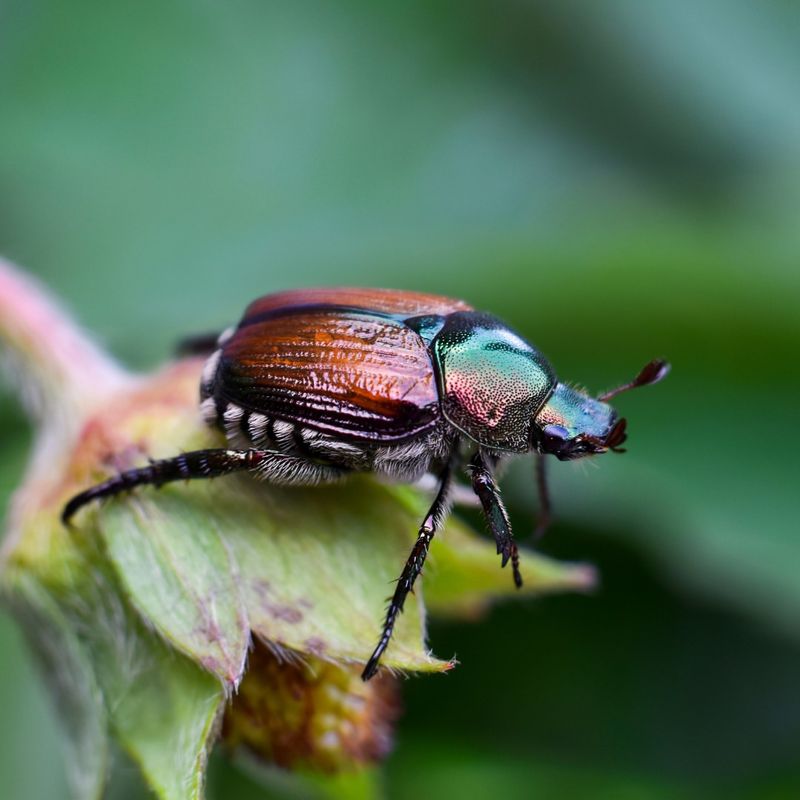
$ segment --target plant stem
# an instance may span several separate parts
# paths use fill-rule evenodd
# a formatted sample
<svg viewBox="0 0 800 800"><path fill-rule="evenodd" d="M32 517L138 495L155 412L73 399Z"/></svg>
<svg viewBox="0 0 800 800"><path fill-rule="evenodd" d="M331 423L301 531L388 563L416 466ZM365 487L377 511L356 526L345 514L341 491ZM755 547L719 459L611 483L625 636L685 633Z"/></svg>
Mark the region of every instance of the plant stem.
<svg viewBox="0 0 800 800"><path fill-rule="evenodd" d="M57 426L61 437L75 429L85 415L86 408L96 405L98 401L130 380L129 375L93 342L41 284L4 259L0 258L0 345L4 351L12 384L17 389L22 404L41 433Z"/></svg>
<svg viewBox="0 0 800 800"><path fill-rule="evenodd" d="M27 508L33 508L61 478L63 463L87 418L113 394L132 382L133 378L96 345L41 284L4 259L0 258L0 355L8 376L35 428L35 444L22 486L15 494L9 506L6 523L7 533L0 554L0 562L14 549L21 533L20 522Z"/></svg>

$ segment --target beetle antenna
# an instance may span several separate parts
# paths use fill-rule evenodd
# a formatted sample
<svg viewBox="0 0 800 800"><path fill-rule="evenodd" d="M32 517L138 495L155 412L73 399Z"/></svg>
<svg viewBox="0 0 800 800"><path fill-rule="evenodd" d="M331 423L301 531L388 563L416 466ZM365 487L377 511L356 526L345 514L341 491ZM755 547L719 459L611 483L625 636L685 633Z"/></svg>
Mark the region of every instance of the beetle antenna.
<svg viewBox="0 0 800 800"><path fill-rule="evenodd" d="M659 359L655 359L646 364L633 380L606 392L598 396L598 400L605 402L617 395L623 392L642 386L654 384L663 379L669 372L671 367L667 361Z"/></svg>

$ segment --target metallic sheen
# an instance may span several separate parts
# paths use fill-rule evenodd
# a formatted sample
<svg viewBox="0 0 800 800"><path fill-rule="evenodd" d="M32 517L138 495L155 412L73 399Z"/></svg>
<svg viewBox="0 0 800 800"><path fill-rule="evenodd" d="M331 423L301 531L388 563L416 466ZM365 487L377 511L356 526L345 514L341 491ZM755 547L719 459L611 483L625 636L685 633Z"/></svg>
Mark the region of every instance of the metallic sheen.
<svg viewBox="0 0 800 800"><path fill-rule="evenodd" d="M432 343L439 375L442 412L448 421L480 444L493 449L514 452L527 452L530 448L530 435L533 419L556 385L555 373L542 354L495 317L477 312L455 312L447 317L444 326Z"/></svg>

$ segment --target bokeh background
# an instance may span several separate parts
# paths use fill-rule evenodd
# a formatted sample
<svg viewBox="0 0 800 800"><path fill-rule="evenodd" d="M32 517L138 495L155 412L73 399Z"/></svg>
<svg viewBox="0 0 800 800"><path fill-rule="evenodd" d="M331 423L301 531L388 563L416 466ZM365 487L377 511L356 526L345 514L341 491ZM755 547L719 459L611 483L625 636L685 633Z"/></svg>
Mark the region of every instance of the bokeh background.
<svg viewBox="0 0 800 800"><path fill-rule="evenodd" d="M800 444L800 6L790 2L627 0L325 2L0 0L0 251L44 279L119 358L143 370L160 363L183 334L229 324L252 296L281 288L319 284L365 284L434 291L462 297L505 318L546 352L561 375L598 391L630 377L651 357L667 356L675 367L666 383L618 399L630 422L629 454L590 466L552 465L557 523L542 548L552 555L595 562L604 576L597 594L502 605L478 624L434 622L429 633L436 652L463 662L451 675L408 680L406 709L385 781L389 797L788 798L800 796L800 535L796 452ZM12 621L0 617L0 781L3 796L17 800L64 798L65 781L54 718ZM31 432L10 395L0 398L0 503L4 507L23 467ZM531 464L521 459L509 473L505 490L519 535L532 527L536 507ZM218 760L212 768L210 797L248 799L266 796L253 779ZM114 797L144 797L130 767L114 788Z"/></svg>

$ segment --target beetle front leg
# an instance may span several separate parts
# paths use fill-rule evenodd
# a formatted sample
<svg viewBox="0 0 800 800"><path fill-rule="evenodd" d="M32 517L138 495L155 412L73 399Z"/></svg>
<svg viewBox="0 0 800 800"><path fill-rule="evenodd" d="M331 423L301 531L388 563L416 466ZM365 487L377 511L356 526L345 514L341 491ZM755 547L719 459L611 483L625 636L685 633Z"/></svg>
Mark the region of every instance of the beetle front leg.
<svg viewBox="0 0 800 800"><path fill-rule="evenodd" d="M534 531L533 536L534 541L538 541L548 529L551 523L551 505L548 488L547 480L545 456L537 453L535 464L536 480L538 493L539 507L537 524Z"/></svg>
<svg viewBox="0 0 800 800"><path fill-rule="evenodd" d="M334 478L340 471L333 467L313 464L302 458L266 450L252 449L242 450L220 449L207 449L184 453L173 458L151 461L147 466L125 471L72 497L63 509L61 517L64 524L69 524L72 517L81 507L95 500L113 496L144 485L151 485L157 488L169 482L198 479L209 479L240 471L258 472L265 480L276 483L308 484Z"/></svg>
<svg viewBox="0 0 800 800"><path fill-rule="evenodd" d="M513 536L510 521L492 472L483 453L479 449L468 466L473 490L480 500L487 522L494 536L497 546L497 551L502 557L502 565L504 568L510 559L511 562L514 582L518 589L522 586L522 579L519 567L519 557L518 548Z"/></svg>
<svg viewBox="0 0 800 800"><path fill-rule="evenodd" d="M400 576L394 593L390 601L379 642L362 672L362 679L366 681L373 677L377 671L380 659L391 638L398 614L403 610L404 603L422 569L431 542L435 533L441 525L447 513L448 507L448 498L452 481L452 469L449 462L440 476L438 492L429 511L420 527L417 540Z"/></svg>

